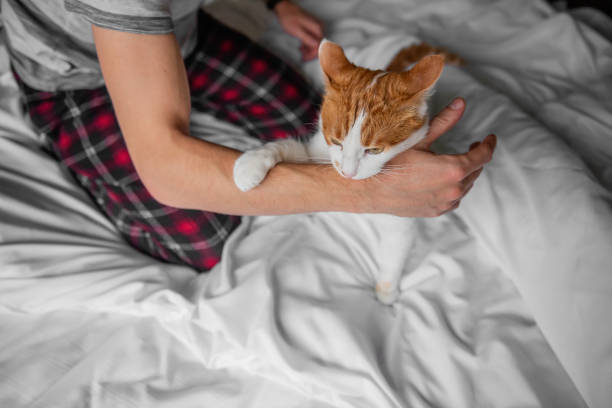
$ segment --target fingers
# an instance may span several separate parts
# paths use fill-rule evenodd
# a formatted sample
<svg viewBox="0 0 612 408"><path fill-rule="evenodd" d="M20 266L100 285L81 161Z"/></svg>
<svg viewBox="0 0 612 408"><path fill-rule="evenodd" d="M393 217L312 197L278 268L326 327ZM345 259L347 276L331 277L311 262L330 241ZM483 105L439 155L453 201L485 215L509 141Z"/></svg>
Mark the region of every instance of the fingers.
<svg viewBox="0 0 612 408"><path fill-rule="evenodd" d="M469 151L463 155L457 156L463 160L463 166L464 170L468 175L474 172L490 161L496 146L497 140L496 136L494 134L490 134L484 139L482 143L472 145Z"/></svg>
<svg viewBox="0 0 612 408"><path fill-rule="evenodd" d="M447 208L441 211L438 215L442 215L452 211L458 208L460 204L460 200L456 200L455 202L451 203L451 205Z"/></svg>
<svg viewBox="0 0 612 408"><path fill-rule="evenodd" d="M308 48L303 43L300 47L300 51L302 58L303 61L309 61L313 59L317 56L317 50L312 48Z"/></svg>
<svg viewBox="0 0 612 408"><path fill-rule="evenodd" d="M451 103L431 120L428 134L417 146L417 148L424 149L429 149L432 143L436 140L443 134L450 130L460 119L464 112L465 108L465 101L461 98L455 98Z"/></svg>
<svg viewBox="0 0 612 408"><path fill-rule="evenodd" d="M307 31L319 42L320 42L323 37L323 28L321 23L312 16L308 15L307 18L303 18L301 22L302 27Z"/></svg>
<svg viewBox="0 0 612 408"><path fill-rule="evenodd" d="M448 186L441 194L440 199L446 203L438 207L437 215L445 214L459 207L461 201L469 192L472 188L476 180L481 174L483 169L483 165L491 159L490 155L494 148L495 138L490 135L482 142L476 142L471 145L469 152L464 155L471 154L480 156L474 156L474 162L469 162L471 166L478 162L480 166L472 170L470 169L463 169L457 166L458 171L454 172L454 179L457 180ZM463 175L463 179L460 179L457 175ZM485 153L490 149L490 154Z"/></svg>
<svg viewBox="0 0 612 408"><path fill-rule="evenodd" d="M458 183L453 184L447 188L444 197L448 202L438 213L443 214L458 208L460 202L469 192L472 188L476 180L482 172L484 164L490 161L496 145L496 135L489 135L482 142L476 142L471 145L468 153L463 155L466 160L467 166L457 173L465 175Z"/></svg>
<svg viewBox="0 0 612 408"><path fill-rule="evenodd" d="M468 152L460 155L454 155L438 156L440 159L445 158L448 162L448 166L446 172L447 187L449 192L445 198L449 201L462 198L469 190L482 171L484 165L492 159L492 155L496 145L496 135L489 135L481 142L472 143Z"/></svg>
<svg viewBox="0 0 612 408"><path fill-rule="evenodd" d="M301 41L304 46L310 49L317 48L320 42L320 39L317 39L313 34L308 31L302 26L300 26L300 29L298 33L298 37Z"/></svg>
<svg viewBox="0 0 612 408"><path fill-rule="evenodd" d="M323 27L320 21L308 13L299 6L290 2L283 1L277 4L275 11L285 31L289 34L299 39L301 43L300 50L303 61L311 60L317 56L318 47L323 37Z"/></svg>
<svg viewBox="0 0 612 408"><path fill-rule="evenodd" d="M309 61L317 57L318 53L318 47L307 47L306 45L302 44L300 47L300 51L302 56L302 60L305 61Z"/></svg>
<svg viewBox="0 0 612 408"><path fill-rule="evenodd" d="M478 178L482 171L482 167L480 169L472 173L459 183L461 187L454 186L447 189L446 196L448 201L446 205L440 207L436 215L441 215L454 210L458 208L462 199L467 195L472 188L476 179Z"/></svg>
<svg viewBox="0 0 612 408"><path fill-rule="evenodd" d="M483 169L481 166L481 168L473 172L463 179L460 184L463 186L464 190L464 195L474 182L479 176Z"/></svg>
<svg viewBox="0 0 612 408"><path fill-rule="evenodd" d="M300 51L302 55L302 59L305 61L311 60L317 56L318 50L319 45L322 39L322 31L320 27L318 33L313 33L308 26L305 25L306 22L310 22L312 20L303 20L294 35L301 41ZM317 23L315 21L311 26L319 27Z"/></svg>

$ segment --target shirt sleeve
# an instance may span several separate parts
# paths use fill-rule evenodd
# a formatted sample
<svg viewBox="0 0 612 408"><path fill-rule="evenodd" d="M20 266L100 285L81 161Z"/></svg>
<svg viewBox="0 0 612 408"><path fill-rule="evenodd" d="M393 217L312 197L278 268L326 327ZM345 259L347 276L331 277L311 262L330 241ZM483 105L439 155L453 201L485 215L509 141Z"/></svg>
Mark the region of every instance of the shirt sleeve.
<svg viewBox="0 0 612 408"><path fill-rule="evenodd" d="M174 28L168 2L172 0L64 0L64 5L67 12L75 13L81 15L91 23L99 27L134 33L149 34L163 34L172 32Z"/></svg>

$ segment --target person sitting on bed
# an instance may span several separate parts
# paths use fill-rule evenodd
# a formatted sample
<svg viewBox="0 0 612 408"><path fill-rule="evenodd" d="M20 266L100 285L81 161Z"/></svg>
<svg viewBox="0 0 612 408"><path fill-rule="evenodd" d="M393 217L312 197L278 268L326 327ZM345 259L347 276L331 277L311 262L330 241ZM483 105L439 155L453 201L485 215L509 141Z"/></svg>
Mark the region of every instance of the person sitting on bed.
<svg viewBox="0 0 612 408"><path fill-rule="evenodd" d="M322 211L371 212L413 217L437 216L456 207L492 154L493 144L485 143L461 155L436 155L426 148L458 121L465 107L463 99L456 99L432 121L431 131L421 147L401 154L396 163L410 168L411 175L389 175L383 183L367 180L355 181L342 178L329 166L281 163L274 168L260 187L243 194L234 185L231 169L240 152L189 136L190 109L194 109L239 126L250 135L264 141L309 135L317 118L320 96L294 69L240 33L225 26L200 9L202 0L47 0L0 0L13 71L25 99L25 108L37 130L44 135L52 154L66 167L133 246L164 261L189 265L201 271L209 270L219 261L224 242L239 224L241 215L282 214ZM321 22L288 0L267 2L286 31L300 40L303 60L315 58L323 33Z"/></svg>

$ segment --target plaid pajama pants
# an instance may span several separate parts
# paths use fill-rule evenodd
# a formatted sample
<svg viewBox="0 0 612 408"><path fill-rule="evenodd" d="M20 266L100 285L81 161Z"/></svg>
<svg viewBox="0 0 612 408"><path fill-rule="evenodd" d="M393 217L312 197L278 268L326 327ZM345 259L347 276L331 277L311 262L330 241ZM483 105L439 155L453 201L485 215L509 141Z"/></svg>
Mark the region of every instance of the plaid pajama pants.
<svg viewBox="0 0 612 408"><path fill-rule="evenodd" d="M149 193L138 177L127 150L106 88L50 92L42 92L29 87L16 76L25 100L25 107L37 129L46 137L51 152L89 193L97 204L112 221L130 244L144 252L164 261L189 265L200 271L209 270L219 261L223 245L229 235L240 223L240 217L203 211L178 209L160 204ZM185 61L194 110L208 113L239 126L252 136L266 141L309 134L316 119L320 97L300 76L283 62L239 33L223 25L205 13L199 13L198 45L195 50Z"/></svg>

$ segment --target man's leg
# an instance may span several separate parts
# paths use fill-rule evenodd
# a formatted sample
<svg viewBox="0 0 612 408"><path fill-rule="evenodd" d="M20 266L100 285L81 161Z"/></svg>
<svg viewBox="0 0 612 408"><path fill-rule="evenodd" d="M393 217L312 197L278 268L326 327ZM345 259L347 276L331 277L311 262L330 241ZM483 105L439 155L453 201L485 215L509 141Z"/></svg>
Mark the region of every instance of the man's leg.
<svg viewBox="0 0 612 408"><path fill-rule="evenodd" d="M51 151L89 193L97 204L116 226L129 243L146 253L164 261L190 265L201 271L209 270L219 261L223 245L230 233L240 222L240 217L201 211L177 209L160 204L149 193L138 177L129 155L117 122L108 93L105 88L62 92L40 92L20 83L26 102L27 111L38 130L46 135Z"/></svg>

